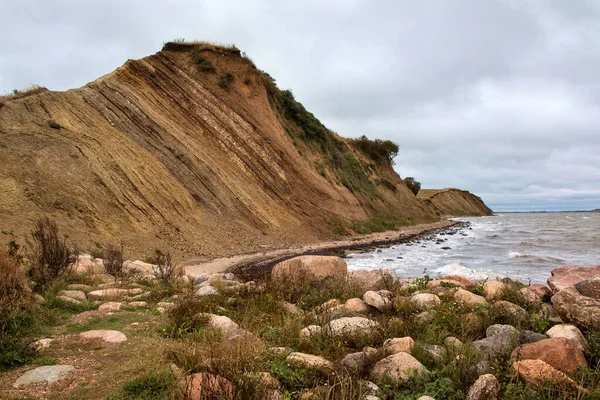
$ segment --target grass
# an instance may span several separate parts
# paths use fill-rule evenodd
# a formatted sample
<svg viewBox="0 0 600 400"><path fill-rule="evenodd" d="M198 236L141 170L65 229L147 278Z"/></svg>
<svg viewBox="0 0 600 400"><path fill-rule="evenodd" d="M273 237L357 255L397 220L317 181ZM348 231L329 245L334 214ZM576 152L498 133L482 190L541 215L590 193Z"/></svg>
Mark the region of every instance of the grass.
<svg viewBox="0 0 600 400"><path fill-rule="evenodd" d="M359 234L369 234L377 232L381 232L389 230L393 230L401 226L407 226L415 223L404 218L394 217L389 218L375 218L364 221L356 222L351 225L351 229L355 232Z"/></svg>
<svg viewBox="0 0 600 400"><path fill-rule="evenodd" d="M220 87L226 91L229 91L233 82L235 78L233 74L229 72L227 72L222 75L219 78L217 83L219 87Z"/></svg>
<svg viewBox="0 0 600 400"><path fill-rule="evenodd" d="M129 312L120 312L113 315L102 317L96 317L83 324L67 324L66 328L66 333L78 333L93 330L104 329L121 331L128 325L135 322L142 322L148 320L148 315L145 313L135 312L137 313Z"/></svg>
<svg viewBox="0 0 600 400"><path fill-rule="evenodd" d="M171 372L167 370L156 371L148 372L136 378L125 383L123 386L120 394L109 397L110 400L152 400L183 399L184 397L181 388L177 385L177 381Z"/></svg>

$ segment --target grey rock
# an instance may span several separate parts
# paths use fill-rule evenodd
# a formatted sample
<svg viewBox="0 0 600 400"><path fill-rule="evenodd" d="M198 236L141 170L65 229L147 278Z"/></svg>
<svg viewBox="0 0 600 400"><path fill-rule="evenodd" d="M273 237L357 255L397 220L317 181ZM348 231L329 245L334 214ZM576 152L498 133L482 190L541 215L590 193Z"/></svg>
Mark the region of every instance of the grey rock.
<svg viewBox="0 0 600 400"><path fill-rule="evenodd" d="M44 382L48 383L52 383L65 378L69 372L75 369L75 367L70 365L54 365L52 366L42 366L26 372L17 379L13 386L17 388L31 384Z"/></svg>

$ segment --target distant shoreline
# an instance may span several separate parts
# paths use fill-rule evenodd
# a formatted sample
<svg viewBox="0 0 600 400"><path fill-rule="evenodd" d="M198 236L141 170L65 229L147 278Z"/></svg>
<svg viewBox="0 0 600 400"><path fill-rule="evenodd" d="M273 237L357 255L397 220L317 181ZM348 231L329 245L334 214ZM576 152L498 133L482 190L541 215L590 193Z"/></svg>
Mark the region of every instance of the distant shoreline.
<svg viewBox="0 0 600 400"><path fill-rule="evenodd" d="M195 276L204 273L232 272L250 280L267 274L273 265L290 258L302 255L336 255L347 250L356 250L389 246L399 243L403 243L418 239L424 236L439 232L446 229L462 225L462 222L449 220L434 223L403 227L397 230L381 232L353 237L336 241L329 241L301 246L283 248L258 252L221 257L201 262L191 259L182 263L186 270L187 275Z"/></svg>

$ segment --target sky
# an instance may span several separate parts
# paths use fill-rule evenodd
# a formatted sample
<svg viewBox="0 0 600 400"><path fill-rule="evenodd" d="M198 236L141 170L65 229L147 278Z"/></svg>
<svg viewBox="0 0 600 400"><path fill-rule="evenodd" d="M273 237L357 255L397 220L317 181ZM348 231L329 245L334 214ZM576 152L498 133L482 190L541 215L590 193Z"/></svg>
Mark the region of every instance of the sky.
<svg viewBox="0 0 600 400"><path fill-rule="evenodd" d="M159 51L164 42L177 38L235 44L275 79L281 89L291 89L296 97L329 128L346 137L365 136L393 140L401 146L395 167L401 177L413 176L426 188L461 187L478 195L495 211L586 210L600 207L600 1L594 0L256 0L243 1L181 0L0 0L3 30L0 40L0 94L37 83L52 90L65 90L81 86L117 68L127 60L141 58Z"/></svg>

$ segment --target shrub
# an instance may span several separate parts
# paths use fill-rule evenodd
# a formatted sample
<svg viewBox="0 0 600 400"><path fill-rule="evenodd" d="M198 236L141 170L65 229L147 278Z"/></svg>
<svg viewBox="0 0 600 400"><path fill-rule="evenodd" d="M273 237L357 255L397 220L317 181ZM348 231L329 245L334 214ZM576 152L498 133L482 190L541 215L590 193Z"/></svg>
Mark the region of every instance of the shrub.
<svg viewBox="0 0 600 400"><path fill-rule="evenodd" d="M31 294L22 264L20 256L8 248L0 248L0 368L16 366L28 362L35 353L24 338L37 323L39 306L35 302Z"/></svg>
<svg viewBox="0 0 600 400"><path fill-rule="evenodd" d="M393 165L393 159L398 155L399 149L399 145L389 140L383 140L379 139L371 140L364 135L356 139L352 139L350 142L353 146L361 151L370 158L377 163L384 164L389 164Z"/></svg>
<svg viewBox="0 0 600 400"><path fill-rule="evenodd" d="M78 255L76 250L70 248L67 244L67 237L60 237L56 223L48 218L44 217L39 219L36 223L33 231L31 231L31 238L27 238L27 256L30 264L30 268L28 272L34 284L34 288L39 291L58 278L71 272L71 267L76 260Z"/></svg>
<svg viewBox="0 0 600 400"><path fill-rule="evenodd" d="M218 86L227 91L230 89L231 85L234 80L234 76L232 73L228 72L222 75L221 75L218 81Z"/></svg>
<svg viewBox="0 0 600 400"><path fill-rule="evenodd" d="M200 49L194 49L191 53L192 60L195 65L200 72L205 72L212 73L216 72L216 68L212 64L202 53Z"/></svg>
<svg viewBox="0 0 600 400"><path fill-rule="evenodd" d="M403 179L403 180L407 187L412 191L414 195L417 195L421 188L421 183L417 181L412 177L407 177Z"/></svg>
<svg viewBox="0 0 600 400"><path fill-rule="evenodd" d="M124 250L124 246L122 242L118 247L114 245L110 244L106 248L103 253L104 257L104 266L106 273L115 276L123 276Z"/></svg>
<svg viewBox="0 0 600 400"><path fill-rule="evenodd" d="M183 270L174 264L170 252L163 253L162 251L157 249L153 257L149 258L149 262L156 265L153 269L154 276L161 281L164 285L170 286L175 283L176 279L180 278L183 274Z"/></svg>
<svg viewBox="0 0 600 400"><path fill-rule="evenodd" d="M177 380L173 374L167 370L155 372L148 372L128 382L123 385L121 399L126 400L146 400L181 399L185 398L182 391L178 386Z"/></svg>

